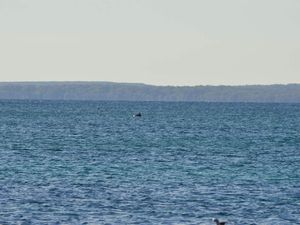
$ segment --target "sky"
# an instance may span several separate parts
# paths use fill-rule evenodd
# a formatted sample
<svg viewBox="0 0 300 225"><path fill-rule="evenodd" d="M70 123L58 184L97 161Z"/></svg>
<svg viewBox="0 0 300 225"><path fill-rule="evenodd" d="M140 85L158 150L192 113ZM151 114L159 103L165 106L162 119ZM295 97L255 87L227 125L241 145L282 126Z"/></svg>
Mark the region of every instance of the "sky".
<svg viewBox="0 0 300 225"><path fill-rule="evenodd" d="M129 0L0 0L0 81L99 81L130 82L160 85L227 85L300 83L300 0Z"/></svg>

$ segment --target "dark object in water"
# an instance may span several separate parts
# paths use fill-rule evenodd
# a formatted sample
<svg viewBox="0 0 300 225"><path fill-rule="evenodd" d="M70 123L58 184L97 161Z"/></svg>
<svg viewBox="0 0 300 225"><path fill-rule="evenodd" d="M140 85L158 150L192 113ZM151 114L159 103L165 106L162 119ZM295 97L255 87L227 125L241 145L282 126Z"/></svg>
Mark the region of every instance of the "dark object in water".
<svg viewBox="0 0 300 225"><path fill-rule="evenodd" d="M142 115L140 112L139 113L132 115L135 117L141 117Z"/></svg>
<svg viewBox="0 0 300 225"><path fill-rule="evenodd" d="M215 224L218 225L226 225L226 222L221 222L217 219L213 219L213 222L217 223Z"/></svg>

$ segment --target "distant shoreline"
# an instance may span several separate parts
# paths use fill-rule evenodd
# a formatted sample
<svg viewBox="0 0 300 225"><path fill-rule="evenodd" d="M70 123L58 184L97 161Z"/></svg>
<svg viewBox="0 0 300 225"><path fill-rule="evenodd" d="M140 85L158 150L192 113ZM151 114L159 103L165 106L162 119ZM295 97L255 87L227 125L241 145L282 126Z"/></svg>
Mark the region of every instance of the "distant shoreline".
<svg viewBox="0 0 300 225"><path fill-rule="evenodd" d="M160 86L137 83L122 83L94 81L68 81L64 82L60 81L38 82L27 82L0 82L0 99L7 100L92 100L115 101L149 101L184 102L242 102L265 103L300 103L300 84L284 84L262 85L240 85L235 86L225 85L220 85L216 86L212 85L184 86Z"/></svg>
<svg viewBox="0 0 300 225"><path fill-rule="evenodd" d="M193 88L198 87L239 87L260 86L279 86L296 85L300 85L300 83L282 83L262 84L258 84L260 83L254 84L206 84L186 85L178 85L164 84L160 85L156 84L150 84L138 82L123 82L103 81L58 81L52 80L54 81L0 81L0 85L3 84L63 84L110 84L131 85L142 85L146 86L163 87L189 87Z"/></svg>

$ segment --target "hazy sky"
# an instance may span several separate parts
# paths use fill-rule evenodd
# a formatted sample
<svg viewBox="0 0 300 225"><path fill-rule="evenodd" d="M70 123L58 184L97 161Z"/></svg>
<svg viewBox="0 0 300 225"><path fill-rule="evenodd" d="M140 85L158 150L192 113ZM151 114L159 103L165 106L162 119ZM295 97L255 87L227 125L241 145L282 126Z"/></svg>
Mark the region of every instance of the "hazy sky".
<svg viewBox="0 0 300 225"><path fill-rule="evenodd" d="M164 85L245 84L300 83L300 0L294 0L103 0L0 0L0 81L63 81L70 80L136 82Z"/></svg>

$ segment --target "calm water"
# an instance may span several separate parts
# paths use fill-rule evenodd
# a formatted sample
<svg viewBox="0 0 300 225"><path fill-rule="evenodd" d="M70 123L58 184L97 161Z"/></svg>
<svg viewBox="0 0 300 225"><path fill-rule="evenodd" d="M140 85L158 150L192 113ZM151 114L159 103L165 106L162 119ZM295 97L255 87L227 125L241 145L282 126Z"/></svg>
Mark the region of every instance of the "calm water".
<svg viewBox="0 0 300 225"><path fill-rule="evenodd" d="M268 224L273 225L300 224L300 104L233 104L211 103L157 103L101 102L9 101L0 101L0 224L177 224L212 224L211 218L215 217L230 221L230 224ZM133 118L132 114L140 110L144 115L140 118Z"/></svg>

